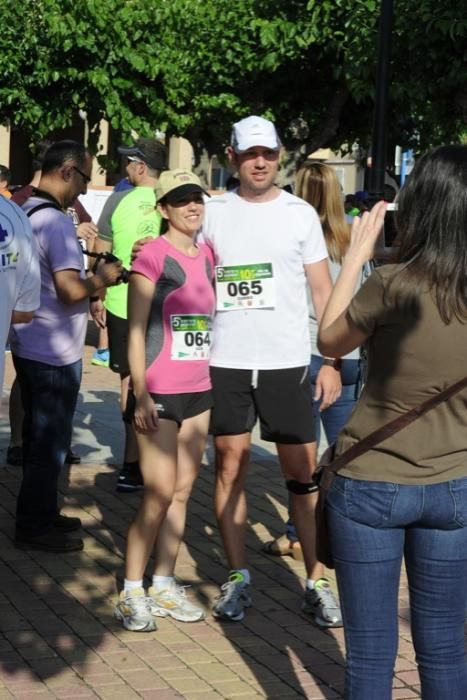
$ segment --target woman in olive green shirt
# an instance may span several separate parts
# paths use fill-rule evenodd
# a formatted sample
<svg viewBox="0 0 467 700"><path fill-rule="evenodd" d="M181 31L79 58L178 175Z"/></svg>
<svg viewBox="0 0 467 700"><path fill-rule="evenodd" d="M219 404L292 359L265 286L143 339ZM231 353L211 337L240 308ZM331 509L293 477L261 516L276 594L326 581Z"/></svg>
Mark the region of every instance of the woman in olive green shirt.
<svg viewBox="0 0 467 700"><path fill-rule="evenodd" d="M347 649L346 700L390 700L398 637L398 589L402 562L405 558L411 605L411 627L424 700L465 700L467 696L467 669L464 648L464 623L467 593L467 390L463 390L346 466L335 479L326 503L341 603ZM350 247L321 324L318 344L323 355L342 356L365 342L368 349L368 377L357 406L337 441L337 454L396 417L462 379L467 371L467 146L445 146L421 157L399 197L396 224L401 242L398 264L378 268L352 300L355 283L364 261L370 258L384 219L385 206L382 202L354 222Z"/></svg>

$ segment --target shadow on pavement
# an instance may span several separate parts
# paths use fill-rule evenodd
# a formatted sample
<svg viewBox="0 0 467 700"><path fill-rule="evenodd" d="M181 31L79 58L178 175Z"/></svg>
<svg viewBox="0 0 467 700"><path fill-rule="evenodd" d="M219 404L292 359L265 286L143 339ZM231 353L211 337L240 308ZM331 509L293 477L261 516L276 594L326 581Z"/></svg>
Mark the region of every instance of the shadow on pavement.
<svg viewBox="0 0 467 700"><path fill-rule="evenodd" d="M209 613L221 583L225 582L227 570L213 507L214 468L203 465L189 504L186 535L178 560L177 575L182 582L191 586L190 595L207 609L206 621L190 625L162 619L156 632L142 634L127 632L112 616L119 581L123 573L123 557L127 530L139 504L140 494L120 494L115 491L116 473L115 463L120 461L122 438L117 392L99 384L101 375L91 372L85 379L76 416L74 447L85 463L62 470L61 492L66 494L66 514L79 516L83 520L85 551L62 556L15 549L13 544L15 500L20 481L20 468L0 466L0 683L13 697L45 690L55 697L135 696L165 700L199 693L199 698L228 698L237 695L273 698L340 698L343 681L342 631L322 632L299 611L304 573L302 563L267 556L260 551L264 541L281 534L286 511L286 494L277 462L265 453L254 458L247 485L250 518L247 541L252 577L253 605L242 622L226 624L216 622ZM3 430L2 445L8 440Z"/></svg>
<svg viewBox="0 0 467 700"><path fill-rule="evenodd" d="M266 541L283 533L288 500L277 460L263 459L252 462L247 484L249 519L247 542L253 604L241 622L224 623L218 622L210 616L207 624L218 632L236 654L231 660L231 669L242 675L247 682L254 682L268 698L302 697L327 698L340 698L344 677L343 637L342 630L323 631L314 625L300 610L305 571L302 563L286 558L268 556L260 550ZM201 604L211 606L221 584L225 582L228 571L212 505L214 475L213 468L204 466L189 505L188 525L185 541L187 550L196 566L198 576L203 580L212 579L218 586L201 586L193 591Z"/></svg>
<svg viewBox="0 0 467 700"><path fill-rule="evenodd" d="M103 389L89 389L80 393L73 423L73 448L80 456L83 463L90 462L97 464L121 464L123 452L123 432L118 393L114 391L110 391ZM105 367L102 371L109 372Z"/></svg>

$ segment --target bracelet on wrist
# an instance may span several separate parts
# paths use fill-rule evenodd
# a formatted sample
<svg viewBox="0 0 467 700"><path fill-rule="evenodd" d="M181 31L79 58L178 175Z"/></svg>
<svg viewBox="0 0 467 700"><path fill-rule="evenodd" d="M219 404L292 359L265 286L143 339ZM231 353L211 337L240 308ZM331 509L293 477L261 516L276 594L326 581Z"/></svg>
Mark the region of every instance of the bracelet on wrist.
<svg viewBox="0 0 467 700"><path fill-rule="evenodd" d="M323 366L330 366L337 371L340 371L342 367L342 359L338 358L323 358Z"/></svg>
<svg viewBox="0 0 467 700"><path fill-rule="evenodd" d="M100 301L100 296L90 296L89 298L91 303L93 302Z"/></svg>

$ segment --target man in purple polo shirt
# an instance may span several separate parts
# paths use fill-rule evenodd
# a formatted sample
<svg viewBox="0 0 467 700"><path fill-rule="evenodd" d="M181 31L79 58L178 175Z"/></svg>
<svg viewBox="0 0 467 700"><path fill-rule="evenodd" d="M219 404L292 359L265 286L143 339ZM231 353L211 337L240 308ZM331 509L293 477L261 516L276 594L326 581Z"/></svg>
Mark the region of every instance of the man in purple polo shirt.
<svg viewBox="0 0 467 700"><path fill-rule="evenodd" d="M66 210L79 194L86 192L91 172L91 156L82 145L73 141L56 142L48 151L43 162L41 179L32 196L22 206L30 220L39 252L41 279L41 302L32 322L26 326L14 326L11 345L25 413L23 424L23 478L17 501L16 533L15 542L17 547L55 552L66 552L82 549L83 541L70 534L82 527L80 520L60 514L57 501L58 476L70 443L73 417L81 379L81 362L90 301L105 287L118 283L122 270L121 263L101 264L94 275L86 277L82 254L72 221L66 214Z"/></svg>

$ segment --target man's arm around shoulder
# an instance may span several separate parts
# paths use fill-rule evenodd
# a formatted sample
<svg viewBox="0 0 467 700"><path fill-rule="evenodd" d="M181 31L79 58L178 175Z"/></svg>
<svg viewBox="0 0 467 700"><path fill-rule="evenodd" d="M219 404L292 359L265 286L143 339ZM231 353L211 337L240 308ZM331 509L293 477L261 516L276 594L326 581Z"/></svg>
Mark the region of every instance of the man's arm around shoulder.
<svg viewBox="0 0 467 700"><path fill-rule="evenodd" d="M29 323L33 319L35 311L19 311L13 310L11 318L11 324L24 324Z"/></svg>

